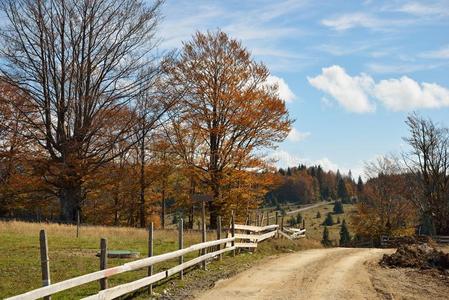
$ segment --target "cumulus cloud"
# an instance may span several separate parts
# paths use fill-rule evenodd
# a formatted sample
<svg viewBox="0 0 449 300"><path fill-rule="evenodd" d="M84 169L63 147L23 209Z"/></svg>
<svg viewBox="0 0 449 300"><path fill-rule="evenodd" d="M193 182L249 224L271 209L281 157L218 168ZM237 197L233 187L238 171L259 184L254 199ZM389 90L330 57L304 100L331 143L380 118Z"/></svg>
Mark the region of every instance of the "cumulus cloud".
<svg viewBox="0 0 449 300"><path fill-rule="evenodd" d="M304 140L312 134L309 132L302 132L293 127L290 131L287 137L287 140L294 142L299 142Z"/></svg>
<svg viewBox="0 0 449 300"><path fill-rule="evenodd" d="M350 77L342 67L334 65L330 67L322 69L322 74L315 77L308 77L308 82L314 87L330 95L341 105L348 111L359 113L371 112L375 110L375 105L370 100L366 92L372 89L374 85L374 80L365 74L358 76Z"/></svg>
<svg viewBox="0 0 449 300"><path fill-rule="evenodd" d="M281 99L288 103L288 102L292 102L296 97L295 95L289 87L285 80L279 77L273 75L269 75L267 79L267 83L271 85L272 84L276 84L278 87L278 91L280 99Z"/></svg>
<svg viewBox="0 0 449 300"><path fill-rule="evenodd" d="M412 79L406 76L399 78L386 79L376 83L372 77L363 73L357 76L349 76L341 66L330 66L332 67L322 69L322 73L316 77L308 78L310 84L316 88L331 96L337 102L347 110L352 112L361 113L370 112L375 110L375 105L372 101L376 100L381 103L388 109L395 111L404 111L422 108L432 108L449 107L449 89L441 86L435 83L419 83Z"/></svg>
<svg viewBox="0 0 449 300"><path fill-rule="evenodd" d="M449 106L449 89L445 88L434 83L421 83L421 84L406 76L404 76L398 79L389 79L380 81L376 86L375 91L375 96L388 108L395 111L407 110L421 108L436 108Z"/></svg>

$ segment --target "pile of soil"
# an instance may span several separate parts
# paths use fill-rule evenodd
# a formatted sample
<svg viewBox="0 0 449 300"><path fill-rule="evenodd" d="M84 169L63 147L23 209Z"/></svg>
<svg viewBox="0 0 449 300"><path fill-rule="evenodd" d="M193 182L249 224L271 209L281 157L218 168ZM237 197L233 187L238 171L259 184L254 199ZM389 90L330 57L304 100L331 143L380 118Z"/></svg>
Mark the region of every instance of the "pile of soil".
<svg viewBox="0 0 449 300"><path fill-rule="evenodd" d="M389 255L385 254L380 263L382 266L395 267L404 267L424 269L429 269L433 268L442 270L449 269L449 254L439 251L432 246L426 243L421 244L416 244L400 245L395 253Z"/></svg>

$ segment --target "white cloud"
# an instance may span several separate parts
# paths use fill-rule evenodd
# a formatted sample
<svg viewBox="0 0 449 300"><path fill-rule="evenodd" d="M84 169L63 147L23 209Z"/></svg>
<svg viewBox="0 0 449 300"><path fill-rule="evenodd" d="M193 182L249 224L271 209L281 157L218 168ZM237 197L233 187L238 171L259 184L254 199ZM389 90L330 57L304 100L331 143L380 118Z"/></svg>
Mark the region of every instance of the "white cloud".
<svg viewBox="0 0 449 300"><path fill-rule="evenodd" d="M348 13L336 16L336 17L321 20L321 24L330 28L337 31L344 31L355 28L365 28L373 30L391 31L394 27L400 27L416 23L416 18L386 18L384 17L380 18L375 15L362 12L356 12L352 13Z"/></svg>
<svg viewBox="0 0 449 300"><path fill-rule="evenodd" d="M310 136L312 134L309 132L302 132L293 127L290 131L287 137L287 140L294 142L299 142L304 140Z"/></svg>
<svg viewBox="0 0 449 300"><path fill-rule="evenodd" d="M368 90L372 89L374 85L374 80L365 74L358 76L350 77L342 67L335 65L330 67L322 69L322 74L315 77L308 77L309 83L316 88L330 95L341 105L348 111L359 113L371 112L375 110L375 105L370 100L366 92Z"/></svg>
<svg viewBox="0 0 449 300"><path fill-rule="evenodd" d="M446 46L440 49L433 51L426 52L421 55L422 57L426 58L445 59L449 59L449 45L446 45Z"/></svg>
<svg viewBox="0 0 449 300"><path fill-rule="evenodd" d="M376 83L372 77L363 73L358 76L349 76L344 69L339 66L330 66L332 67L322 69L322 74L312 78L308 78L310 84L316 88L323 91L334 98L342 106L349 111L359 113L369 112L374 110L375 106L370 99L374 99L382 103L387 109L395 111L405 111L422 108L434 108L449 107L449 89L441 86L435 83L418 82L406 76L399 78L386 79Z"/></svg>
<svg viewBox="0 0 449 300"><path fill-rule="evenodd" d="M436 1L438 2L430 3L410 2L404 4L395 10L397 11L421 17L439 17L448 16L449 12L447 8L449 5L449 1Z"/></svg>
<svg viewBox="0 0 449 300"><path fill-rule="evenodd" d="M449 89L443 87L434 83L421 83L421 84L406 76L404 76L398 79L389 79L380 81L376 86L375 91L375 96L388 108L394 111L410 110L420 108L437 108L449 106Z"/></svg>
<svg viewBox="0 0 449 300"><path fill-rule="evenodd" d="M277 150L268 155L267 159L273 161L274 159L274 165L278 168L284 168L297 166L301 164L308 166L320 165L325 171L331 171L335 172L339 169L342 174L348 174L350 169L353 177L353 178L357 179L360 174L363 177L363 164L360 162L352 168L347 168L339 165L327 157L323 157L319 159L315 159L305 158L299 156L291 153L285 150Z"/></svg>
<svg viewBox="0 0 449 300"><path fill-rule="evenodd" d="M288 103L288 102L292 102L296 97L295 95L289 87L285 80L279 77L273 75L269 75L267 79L267 83L271 85L275 83L278 87L278 92L280 99Z"/></svg>
<svg viewBox="0 0 449 300"><path fill-rule="evenodd" d="M367 65L368 69L373 72L381 74L390 74L394 73L399 74L410 73L418 71L434 69L439 67L439 65L435 64L418 64L414 63L402 64L386 64L372 63Z"/></svg>
<svg viewBox="0 0 449 300"><path fill-rule="evenodd" d="M320 22L324 25L338 31L342 31L356 27L375 28L382 26L382 21L365 13L358 12L356 13L345 14L334 18L328 19L324 19Z"/></svg>

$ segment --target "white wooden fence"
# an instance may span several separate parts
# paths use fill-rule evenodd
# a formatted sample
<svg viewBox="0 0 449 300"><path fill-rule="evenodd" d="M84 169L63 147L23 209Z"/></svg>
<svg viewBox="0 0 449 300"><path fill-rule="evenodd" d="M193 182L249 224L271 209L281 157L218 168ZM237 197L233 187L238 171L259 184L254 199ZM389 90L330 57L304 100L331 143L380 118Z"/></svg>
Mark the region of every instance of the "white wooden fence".
<svg viewBox="0 0 449 300"><path fill-rule="evenodd" d="M202 255L185 262L181 260L179 265L141 279L109 288L103 289L96 294L83 298L88 300L99 299L113 299L124 295L150 285L180 272L199 263L203 263L207 260L220 256L224 253L240 248L253 248L257 247L257 243L274 236L277 231L278 225L269 225L263 227L233 224L230 231L230 236L226 238L205 242L193 245L186 248L163 254L149 257L129 262L122 265L79 276L74 278L51 284L49 279L44 283L49 285L15 296L5 299L8 300L23 300L45 298L49 299L50 295L96 281L103 281L112 276L126 272L152 267L155 264L176 258L180 258L189 253L196 251L201 250ZM216 249L212 252L206 254L206 249ZM244 233L235 234L235 230L248 232Z"/></svg>

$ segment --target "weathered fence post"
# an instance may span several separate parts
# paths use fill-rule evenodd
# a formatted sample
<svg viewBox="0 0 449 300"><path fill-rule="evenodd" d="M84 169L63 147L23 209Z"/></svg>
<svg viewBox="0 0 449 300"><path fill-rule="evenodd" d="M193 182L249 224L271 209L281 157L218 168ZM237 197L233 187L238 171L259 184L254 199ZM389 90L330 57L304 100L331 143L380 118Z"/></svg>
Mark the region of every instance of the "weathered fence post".
<svg viewBox="0 0 449 300"><path fill-rule="evenodd" d="M184 238L183 237L183 218L180 218L179 223L178 232L179 230L178 241L179 245L179 249L183 249ZM179 264L181 264L184 262L184 258L185 257L181 256L179 258ZM181 270L179 274L180 274L180 279L183 280L183 270Z"/></svg>
<svg viewBox="0 0 449 300"><path fill-rule="evenodd" d="M305 229L305 220L303 217L302 228L303 229Z"/></svg>
<svg viewBox="0 0 449 300"><path fill-rule="evenodd" d="M154 235L153 228L153 222L151 222L148 227L148 257L154 256L153 255L153 239L154 241L153 233ZM148 267L148 276L154 275L153 274L153 265L152 265ZM151 296L153 292L152 289L152 284L150 284L148 290L148 292Z"/></svg>
<svg viewBox="0 0 449 300"><path fill-rule="evenodd" d="M234 211L232 211L231 220L232 224L230 225L232 226L231 229L231 234L234 239L235 237L235 220ZM235 240L233 240L231 244L233 248L235 245ZM236 254L236 250L234 248L233 252L233 256L234 258Z"/></svg>
<svg viewBox="0 0 449 300"><path fill-rule="evenodd" d="M279 213L277 210L275 213L275 221L276 223L274 224L278 225L279 223Z"/></svg>
<svg viewBox="0 0 449 300"><path fill-rule="evenodd" d="M280 228L281 226L281 231L283 231L284 227L284 216L282 216L281 221L281 225Z"/></svg>
<svg viewBox="0 0 449 300"><path fill-rule="evenodd" d="M41 262L42 280L42 284L43 286L47 286L51 284L50 273L49 259L48 252L48 242L45 230L42 229L39 236L40 240L40 256ZM47 300L51 299L51 296L47 296L43 299Z"/></svg>
<svg viewBox="0 0 449 300"><path fill-rule="evenodd" d="M221 216L218 216L217 219L217 240L220 240L221 238L221 230L222 232L221 225ZM220 254L219 257L219 261L223 260L222 259L222 254ZM218 250L221 250L221 245L218 245Z"/></svg>
<svg viewBox="0 0 449 300"><path fill-rule="evenodd" d="M100 245L100 270L103 270L107 268L107 239L105 238L101 238ZM100 289L103 290L108 288L108 284L107 277L100 279Z"/></svg>
<svg viewBox="0 0 449 300"><path fill-rule="evenodd" d="M269 212L268 210L266 214L267 222L267 226L270 225L269 216Z"/></svg>
<svg viewBox="0 0 449 300"><path fill-rule="evenodd" d="M202 241L203 243L206 242L206 225L205 208L205 200L201 201L202 209ZM205 259L202 263L202 267L205 271L206 269L206 261ZM206 254L206 250L205 248L201 250L201 254L204 255Z"/></svg>

